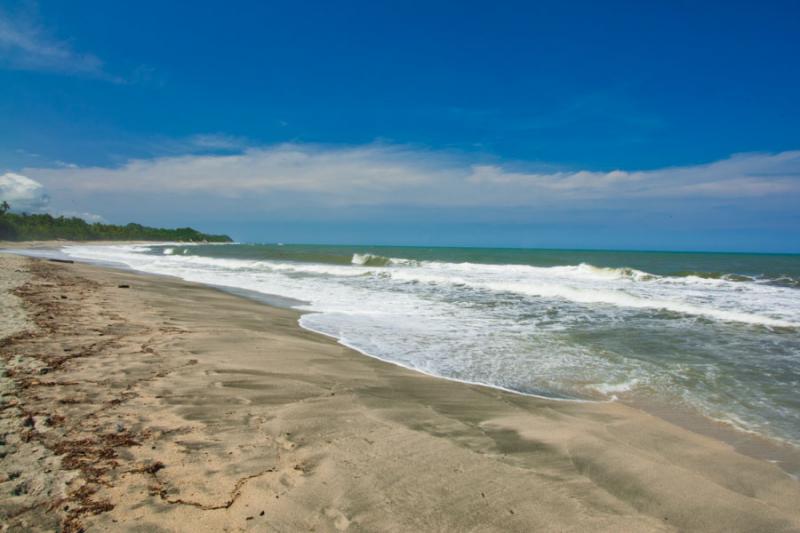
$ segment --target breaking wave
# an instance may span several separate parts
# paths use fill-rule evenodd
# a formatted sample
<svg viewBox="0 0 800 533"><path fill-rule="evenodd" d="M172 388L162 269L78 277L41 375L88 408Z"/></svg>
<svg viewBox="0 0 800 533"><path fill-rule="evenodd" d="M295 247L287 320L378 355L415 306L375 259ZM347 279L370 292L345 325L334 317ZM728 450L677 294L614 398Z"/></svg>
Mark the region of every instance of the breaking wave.
<svg viewBox="0 0 800 533"><path fill-rule="evenodd" d="M351 260L351 264L361 266L381 267L390 266L419 266L421 262L409 259L384 257L379 255L354 253Z"/></svg>

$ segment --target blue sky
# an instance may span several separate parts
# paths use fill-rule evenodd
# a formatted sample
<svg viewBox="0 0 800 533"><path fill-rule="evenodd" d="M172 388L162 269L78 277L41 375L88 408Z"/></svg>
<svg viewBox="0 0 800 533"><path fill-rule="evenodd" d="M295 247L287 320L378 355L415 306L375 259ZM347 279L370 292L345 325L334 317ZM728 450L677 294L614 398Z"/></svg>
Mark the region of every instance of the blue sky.
<svg viewBox="0 0 800 533"><path fill-rule="evenodd" d="M0 192L21 208L162 225L190 225L252 241L780 251L800 252L800 39L798 2L292 2L82 2L9 2L0 3Z"/></svg>

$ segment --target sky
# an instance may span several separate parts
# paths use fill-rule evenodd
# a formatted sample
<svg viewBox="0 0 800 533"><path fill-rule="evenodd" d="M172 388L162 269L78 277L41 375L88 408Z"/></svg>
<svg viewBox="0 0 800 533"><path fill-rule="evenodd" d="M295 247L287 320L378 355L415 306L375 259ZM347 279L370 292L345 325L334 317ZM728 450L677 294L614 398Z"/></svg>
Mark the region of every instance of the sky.
<svg viewBox="0 0 800 533"><path fill-rule="evenodd" d="M15 210L81 217L91 221L194 227L249 242L273 242L781 252L800 253L800 3L792 1L724 2L513 1L471 2L173 2L30 1L2 0L0 4L0 194Z"/></svg>

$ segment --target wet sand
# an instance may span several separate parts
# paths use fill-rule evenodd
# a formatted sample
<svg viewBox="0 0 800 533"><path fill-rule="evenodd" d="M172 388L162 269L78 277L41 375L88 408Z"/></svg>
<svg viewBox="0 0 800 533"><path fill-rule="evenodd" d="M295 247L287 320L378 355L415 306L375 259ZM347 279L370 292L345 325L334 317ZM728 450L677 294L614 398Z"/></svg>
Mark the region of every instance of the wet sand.
<svg viewBox="0 0 800 533"><path fill-rule="evenodd" d="M800 484L773 464L740 454L730 445L617 403L581 403L544 400L430 377L370 358L297 327L298 314L183 281L95 267L0 255L0 323L2 366L0 520L5 530L32 531L239 531L800 531Z"/></svg>

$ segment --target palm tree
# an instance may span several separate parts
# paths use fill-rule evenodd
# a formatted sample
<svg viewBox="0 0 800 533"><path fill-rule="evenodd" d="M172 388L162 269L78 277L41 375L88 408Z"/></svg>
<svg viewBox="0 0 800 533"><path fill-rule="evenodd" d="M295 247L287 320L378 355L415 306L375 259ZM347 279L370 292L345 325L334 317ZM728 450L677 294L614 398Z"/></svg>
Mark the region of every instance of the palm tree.
<svg viewBox="0 0 800 533"><path fill-rule="evenodd" d="M7 201L3 200L1 204L0 202L0 214L5 214L10 208L10 206Z"/></svg>

